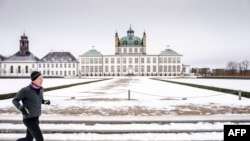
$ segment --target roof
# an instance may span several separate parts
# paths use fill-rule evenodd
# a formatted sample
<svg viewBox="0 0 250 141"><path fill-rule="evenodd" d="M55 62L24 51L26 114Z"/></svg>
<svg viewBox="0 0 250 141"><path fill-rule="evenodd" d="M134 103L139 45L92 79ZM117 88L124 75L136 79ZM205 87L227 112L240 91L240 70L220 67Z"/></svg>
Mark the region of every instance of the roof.
<svg viewBox="0 0 250 141"><path fill-rule="evenodd" d="M51 52L49 53L42 58L41 61L50 62L73 62L78 60L69 52Z"/></svg>
<svg viewBox="0 0 250 141"><path fill-rule="evenodd" d="M20 55L20 53L18 52L13 55L9 57L4 60L6 62L34 62L39 61L39 58L34 55L30 52L26 52L28 53L25 55Z"/></svg>
<svg viewBox="0 0 250 141"><path fill-rule="evenodd" d="M2 61L6 58L4 56L0 55L0 61Z"/></svg>
<svg viewBox="0 0 250 141"><path fill-rule="evenodd" d="M142 46L142 42L141 38L140 38L136 36L125 36L121 38L120 41L120 45L123 46Z"/></svg>
<svg viewBox="0 0 250 141"><path fill-rule="evenodd" d="M82 57L101 57L102 55L100 52L95 49L92 49L88 51L81 55L79 56Z"/></svg>
<svg viewBox="0 0 250 141"><path fill-rule="evenodd" d="M176 52L171 49L166 49L159 54L160 55L173 56L182 56L182 55Z"/></svg>

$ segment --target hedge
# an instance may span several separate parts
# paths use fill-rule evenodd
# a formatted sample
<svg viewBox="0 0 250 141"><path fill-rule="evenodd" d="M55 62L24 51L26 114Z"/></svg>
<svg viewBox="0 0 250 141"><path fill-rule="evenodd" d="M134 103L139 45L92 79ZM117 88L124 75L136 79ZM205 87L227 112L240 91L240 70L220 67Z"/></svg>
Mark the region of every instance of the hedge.
<svg viewBox="0 0 250 141"><path fill-rule="evenodd" d="M60 89L66 88L74 86L86 84L91 83L102 81L112 79L110 78L108 79L102 79L93 81L83 82L71 84L64 85L52 87L46 88L44 88L44 92L55 90ZM0 100L12 98L16 95L16 92L12 93L0 94Z"/></svg>
<svg viewBox="0 0 250 141"><path fill-rule="evenodd" d="M230 89L217 87L211 86L202 85L189 83L177 82L175 81L165 80L153 78L150 79L161 81L172 83L177 84L189 86L203 89L211 90L219 92L228 93L236 95L238 95L239 90ZM250 92L245 91L241 91L241 96L248 98L250 98Z"/></svg>

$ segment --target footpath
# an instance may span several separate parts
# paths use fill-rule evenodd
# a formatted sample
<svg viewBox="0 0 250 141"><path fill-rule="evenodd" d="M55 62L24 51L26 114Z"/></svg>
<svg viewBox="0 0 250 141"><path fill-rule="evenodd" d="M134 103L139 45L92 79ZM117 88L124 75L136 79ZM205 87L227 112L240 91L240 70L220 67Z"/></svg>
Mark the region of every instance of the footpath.
<svg viewBox="0 0 250 141"><path fill-rule="evenodd" d="M64 140L71 141L95 141L143 141L148 140L161 141L165 140L172 141L223 141L223 128L225 124L250 124L250 115L210 115L176 116L113 116L115 117L107 116L68 116L46 115L42 115L40 118L40 125L46 139L46 141L60 141ZM26 129L22 122L22 117L19 115L0 115L0 141L13 141L25 135Z"/></svg>

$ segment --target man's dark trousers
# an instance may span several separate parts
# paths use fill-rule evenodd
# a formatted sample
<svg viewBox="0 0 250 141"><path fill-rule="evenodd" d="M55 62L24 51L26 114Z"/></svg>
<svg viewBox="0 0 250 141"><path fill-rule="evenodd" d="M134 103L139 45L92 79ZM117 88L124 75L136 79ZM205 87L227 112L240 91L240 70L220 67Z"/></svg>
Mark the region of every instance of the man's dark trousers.
<svg viewBox="0 0 250 141"><path fill-rule="evenodd" d="M26 135L26 137L24 138L19 139L16 141L33 141L33 137L34 139L35 137L36 141L44 141L43 136L41 130L39 126L39 117L35 117L33 118L23 119L23 122L27 128Z"/></svg>

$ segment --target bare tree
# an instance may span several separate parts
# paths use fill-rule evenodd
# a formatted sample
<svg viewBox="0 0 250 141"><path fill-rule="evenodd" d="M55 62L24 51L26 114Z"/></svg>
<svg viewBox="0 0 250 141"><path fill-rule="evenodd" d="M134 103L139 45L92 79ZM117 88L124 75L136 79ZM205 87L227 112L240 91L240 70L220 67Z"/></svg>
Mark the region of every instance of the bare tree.
<svg viewBox="0 0 250 141"><path fill-rule="evenodd" d="M238 65L236 61L229 61L227 64L226 68L229 70L229 75L234 75L237 71L237 67Z"/></svg>
<svg viewBox="0 0 250 141"><path fill-rule="evenodd" d="M243 74L243 64L242 63L244 62L240 62L239 64L238 62L238 67L240 75L241 74Z"/></svg>
<svg viewBox="0 0 250 141"><path fill-rule="evenodd" d="M245 75L247 71L249 66L249 61L247 60L245 60L241 62L242 69L244 72Z"/></svg>

